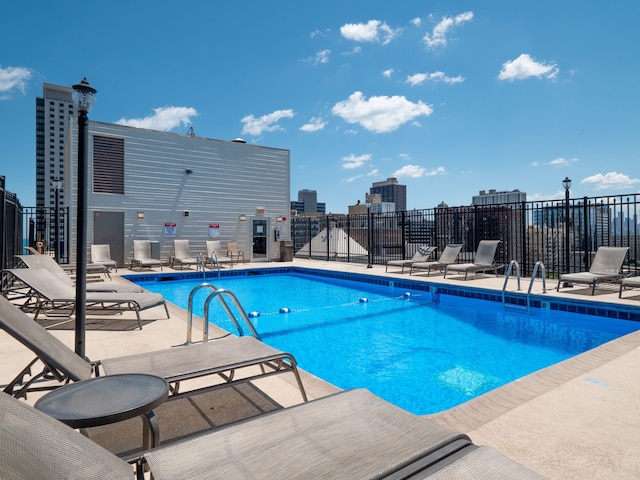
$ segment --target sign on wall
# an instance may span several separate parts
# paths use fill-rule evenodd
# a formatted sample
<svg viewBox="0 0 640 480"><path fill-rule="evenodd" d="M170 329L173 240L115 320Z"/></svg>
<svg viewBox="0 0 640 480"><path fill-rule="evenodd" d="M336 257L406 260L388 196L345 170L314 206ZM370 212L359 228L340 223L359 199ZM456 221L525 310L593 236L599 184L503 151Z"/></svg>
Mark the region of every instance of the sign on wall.
<svg viewBox="0 0 640 480"><path fill-rule="evenodd" d="M177 230L177 226L176 223L165 223L164 226L164 237L172 237L170 238L176 237Z"/></svg>
<svg viewBox="0 0 640 480"><path fill-rule="evenodd" d="M218 239L220 236L220 224L215 223L217 224L209 224L208 235L209 239Z"/></svg>

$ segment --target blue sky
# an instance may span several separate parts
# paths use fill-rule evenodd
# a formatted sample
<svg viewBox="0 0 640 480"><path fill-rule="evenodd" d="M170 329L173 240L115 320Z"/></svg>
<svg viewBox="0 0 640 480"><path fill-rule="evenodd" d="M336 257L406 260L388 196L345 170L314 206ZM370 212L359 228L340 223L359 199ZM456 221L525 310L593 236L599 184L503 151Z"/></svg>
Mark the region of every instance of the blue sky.
<svg viewBox="0 0 640 480"><path fill-rule="evenodd" d="M485 189L526 191L529 201L564 197L561 181L568 175L573 181L571 197L640 192L640 56L639 2L582 0L515 2L511 0L477 1L265 1L130 1L92 2L35 0L0 4L0 175L6 176L6 188L17 194L24 206L35 205L35 98L42 95L42 82L70 86L86 76L99 93L90 119L184 133L192 126L197 136L229 140L240 137L251 143L291 150L291 199L296 199L298 189L315 189L329 211L340 212L363 198L373 182L396 176L407 188L407 208L431 208L444 201L450 205L470 205L472 196Z"/></svg>

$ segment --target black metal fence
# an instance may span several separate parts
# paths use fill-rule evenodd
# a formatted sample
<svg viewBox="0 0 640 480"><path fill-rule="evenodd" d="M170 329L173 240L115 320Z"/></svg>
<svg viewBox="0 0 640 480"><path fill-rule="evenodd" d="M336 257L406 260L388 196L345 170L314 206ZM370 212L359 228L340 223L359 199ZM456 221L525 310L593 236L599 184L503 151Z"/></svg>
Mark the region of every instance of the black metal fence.
<svg viewBox="0 0 640 480"><path fill-rule="evenodd" d="M629 251L624 267L625 272L638 275L640 267L638 252L640 245L640 206L638 194L561 200L539 201L483 206L448 207L390 213L371 213L355 215L327 215L319 217L293 217L292 222L292 237L296 257L335 261L383 264L390 260L411 258L421 244L436 246L436 258L448 243L464 245L457 261L471 261L480 240L487 239L501 240L496 256L496 262L507 265L513 260L517 261L523 275L530 275L537 261L543 263L550 278L566 272L588 271L595 253L600 246L628 246Z"/></svg>
<svg viewBox="0 0 640 480"><path fill-rule="evenodd" d="M57 208L53 207L22 207L15 196L4 191L2 214L0 225L2 236L2 269L13 268L16 264L15 256L27 253L24 248L25 246L32 247L40 253L49 255L57 259L59 263L69 263L69 211L68 207Z"/></svg>
<svg viewBox="0 0 640 480"><path fill-rule="evenodd" d="M22 252L22 207L15 194L5 191L5 177L0 176L0 196L2 203L0 210L0 241L1 239L0 258L1 268L12 268L15 264L15 255Z"/></svg>

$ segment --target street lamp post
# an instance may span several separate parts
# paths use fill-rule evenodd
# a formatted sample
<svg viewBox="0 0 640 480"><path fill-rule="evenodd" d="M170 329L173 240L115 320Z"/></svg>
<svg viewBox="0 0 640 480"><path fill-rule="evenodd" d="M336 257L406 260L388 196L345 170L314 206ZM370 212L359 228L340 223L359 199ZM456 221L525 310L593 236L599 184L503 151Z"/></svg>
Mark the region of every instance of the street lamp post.
<svg viewBox="0 0 640 480"><path fill-rule="evenodd" d="M78 152L77 175L77 200L76 227L77 231L76 242L76 284L75 323L75 353L84 358L85 354L86 322L86 277L87 255L87 224L88 144L88 114L95 102L96 89L92 88L85 77L79 84L73 85L74 99L78 112Z"/></svg>
<svg viewBox="0 0 640 480"><path fill-rule="evenodd" d="M570 271L570 254L569 221L570 212L569 203L570 189L571 185L571 181L567 176L562 182L565 192L565 254L565 258L566 272L569 273Z"/></svg>
<svg viewBox="0 0 640 480"><path fill-rule="evenodd" d="M62 182L59 178L54 178L51 182L52 187L55 189L55 197L54 228L54 235L55 239L54 256L56 262L60 264L60 213L59 192L62 187Z"/></svg>

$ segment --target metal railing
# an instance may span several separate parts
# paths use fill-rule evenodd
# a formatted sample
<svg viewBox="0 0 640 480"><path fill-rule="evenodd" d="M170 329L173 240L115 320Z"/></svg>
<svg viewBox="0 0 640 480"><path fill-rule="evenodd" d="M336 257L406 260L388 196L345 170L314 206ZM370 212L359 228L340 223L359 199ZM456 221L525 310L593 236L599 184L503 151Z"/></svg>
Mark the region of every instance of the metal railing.
<svg viewBox="0 0 640 480"><path fill-rule="evenodd" d="M517 261L523 275L531 275L537 262L544 262L547 276L555 278L562 273L588 271L595 253L600 246L626 246L630 247L623 269L625 274L640 275L640 194L626 195L570 199L568 205L562 200L535 201L485 206L439 207L431 209L386 213L372 213L353 215L326 215L318 217L292 217L292 237L296 257L333 261L384 265L388 260L409 259L421 245L437 246L436 256L449 244L462 243L463 247L458 258L459 263L471 261L481 239L501 239L495 258L497 263L507 265L512 259Z"/></svg>

